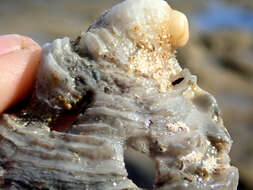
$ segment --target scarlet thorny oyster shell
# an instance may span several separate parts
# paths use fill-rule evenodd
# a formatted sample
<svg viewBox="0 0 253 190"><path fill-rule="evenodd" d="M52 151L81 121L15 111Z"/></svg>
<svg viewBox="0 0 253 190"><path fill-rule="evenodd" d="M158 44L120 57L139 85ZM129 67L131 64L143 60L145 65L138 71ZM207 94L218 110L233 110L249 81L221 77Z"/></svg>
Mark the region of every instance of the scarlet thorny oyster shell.
<svg viewBox="0 0 253 190"><path fill-rule="evenodd" d="M238 178L238 170L231 166L228 154L230 150L232 142L228 133L223 124L218 105L212 96L198 87L196 83L196 78L186 69L182 69L175 58L175 48L184 45L188 39L188 25L186 17L181 13L174 10L163 0L127 0L106 12L84 33L76 40L71 42L69 38L58 39L44 46L42 58L33 95L27 102L2 115L0 123L0 179L1 189L118 189L139 189L127 176L123 155L125 147L131 147L151 157L156 164L156 179L154 189L183 190L236 190ZM63 119L73 115L77 117L70 128L63 130L60 124Z"/></svg>

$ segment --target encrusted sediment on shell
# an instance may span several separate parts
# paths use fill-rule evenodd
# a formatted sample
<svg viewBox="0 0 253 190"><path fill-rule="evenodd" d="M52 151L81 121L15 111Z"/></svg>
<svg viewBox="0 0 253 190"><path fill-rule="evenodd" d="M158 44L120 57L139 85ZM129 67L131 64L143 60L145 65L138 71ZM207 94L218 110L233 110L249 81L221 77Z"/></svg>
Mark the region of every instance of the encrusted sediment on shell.
<svg viewBox="0 0 253 190"><path fill-rule="evenodd" d="M135 2L134 0L128 0L114 7L109 11L105 12L103 16L93 25L89 28L88 32L83 33L80 43L81 49L87 49L94 57L112 60L129 72L135 72L136 74L150 78L159 82L160 88L163 93L172 88L170 83L172 75L179 72L181 68L171 60L175 50L177 47L185 45L189 36L187 19L184 14L174 10L164 1L153 1L148 0Z"/></svg>
<svg viewBox="0 0 253 190"><path fill-rule="evenodd" d="M139 189L127 176L123 156L125 147L131 147L151 157L156 163L156 181L154 185L154 189L184 190L235 190L238 182L238 170L230 165L229 153L232 142L228 133L223 124L218 105L212 96L198 87L196 79L187 69L182 69L175 58L175 48L186 43L188 36L188 25L185 16L174 10L163 0L127 0L103 14L92 26L75 41L71 42L68 38L59 39L44 46L42 59L37 78L36 85L31 99L18 108L3 115L0 124L0 188L5 189L134 189ZM69 129L60 129L58 125L62 118L75 116L75 120Z"/></svg>

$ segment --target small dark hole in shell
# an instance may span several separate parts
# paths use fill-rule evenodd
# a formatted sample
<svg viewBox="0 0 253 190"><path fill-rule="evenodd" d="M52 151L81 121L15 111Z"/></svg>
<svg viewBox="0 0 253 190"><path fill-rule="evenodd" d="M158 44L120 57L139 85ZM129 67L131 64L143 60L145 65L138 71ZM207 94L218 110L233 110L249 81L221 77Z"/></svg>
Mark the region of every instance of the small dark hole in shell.
<svg viewBox="0 0 253 190"><path fill-rule="evenodd" d="M111 91L109 87L104 87L104 93L109 94Z"/></svg>
<svg viewBox="0 0 253 190"><path fill-rule="evenodd" d="M173 82L172 83L173 86L175 86L181 83L184 79L182 76L181 78L179 78Z"/></svg>
<svg viewBox="0 0 253 190"><path fill-rule="evenodd" d="M148 123L149 127L151 125L153 125L153 121L151 120L149 120Z"/></svg>
<svg viewBox="0 0 253 190"><path fill-rule="evenodd" d="M131 148L129 148L125 150L124 155L124 159L126 167L128 174L128 178L132 180L138 187L143 188L147 190L149 190L153 189L153 185L155 182L155 165L153 161L147 156ZM136 159L142 161L136 162Z"/></svg>
<svg viewBox="0 0 253 190"><path fill-rule="evenodd" d="M156 183L156 187L158 187L158 188L163 186L164 184L165 186L165 181L159 181Z"/></svg>
<svg viewBox="0 0 253 190"><path fill-rule="evenodd" d="M77 40L71 41L71 44L74 52L78 52L79 50L79 46L78 45L81 39L81 36L79 36L75 39Z"/></svg>
<svg viewBox="0 0 253 190"><path fill-rule="evenodd" d="M79 114L83 112L91 105L92 105L94 98L94 92L92 91L88 91L84 97L78 102L72 110L67 111L61 115L57 121L53 124L52 129L53 130L61 132L68 131L66 130L70 129L73 123L77 118Z"/></svg>
<svg viewBox="0 0 253 190"><path fill-rule="evenodd" d="M52 130L60 132L63 132L67 130L71 127L73 122L77 119L78 115L79 114L72 114L66 113L62 115L55 123L52 128Z"/></svg>

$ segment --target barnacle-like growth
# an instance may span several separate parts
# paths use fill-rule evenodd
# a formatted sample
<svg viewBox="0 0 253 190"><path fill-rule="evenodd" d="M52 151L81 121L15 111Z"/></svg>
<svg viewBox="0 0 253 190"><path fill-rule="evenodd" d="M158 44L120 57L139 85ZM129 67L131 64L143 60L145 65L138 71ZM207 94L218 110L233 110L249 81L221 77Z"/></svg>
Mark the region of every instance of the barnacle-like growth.
<svg viewBox="0 0 253 190"><path fill-rule="evenodd" d="M120 66L125 68L129 72L134 72L138 75L144 76L158 81L161 91L164 92L168 91L171 87L171 76L180 70L178 64L171 63L171 59L174 54L175 48L185 45L187 43L189 36L188 22L186 16L178 11L173 10L166 1L156 1L148 0L135 2L135 0L128 0L112 8L111 10L104 13L95 24L90 27L89 31L82 34L81 43L82 49L87 49L95 58L104 58L116 61Z"/></svg>
<svg viewBox="0 0 253 190"><path fill-rule="evenodd" d="M182 46L188 41L188 25L186 17L181 13L174 10L163 0L127 0L103 14L91 27L73 42L68 38L58 39L44 46L42 58L33 95L29 101L3 115L0 124L0 181L0 188L5 189L92 189L96 190L117 189L139 189L127 176L123 156L125 147L130 147L152 158L156 164L156 179L154 189L179 190L236 190L238 178L238 170L231 166L228 154L230 150L232 142L228 133L223 124L218 105L212 96L198 87L196 83L196 78L186 69L182 69L175 58L175 48ZM69 128L64 128L60 125L65 118L72 118L73 122Z"/></svg>

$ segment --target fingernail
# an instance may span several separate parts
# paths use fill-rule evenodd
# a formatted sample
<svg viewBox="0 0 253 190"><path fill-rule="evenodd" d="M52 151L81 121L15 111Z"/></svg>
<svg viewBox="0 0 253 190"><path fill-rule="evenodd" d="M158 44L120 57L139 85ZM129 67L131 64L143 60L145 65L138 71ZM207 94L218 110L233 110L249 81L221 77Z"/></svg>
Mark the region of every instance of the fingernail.
<svg viewBox="0 0 253 190"><path fill-rule="evenodd" d="M30 38L25 36L21 36L22 42L21 48L24 49L41 49L40 45L36 42Z"/></svg>
<svg viewBox="0 0 253 190"><path fill-rule="evenodd" d="M21 47L22 45L22 37L19 35L13 34L9 34L11 35L6 35L0 36L0 56L6 54L7 54L14 51L19 50L23 47Z"/></svg>

